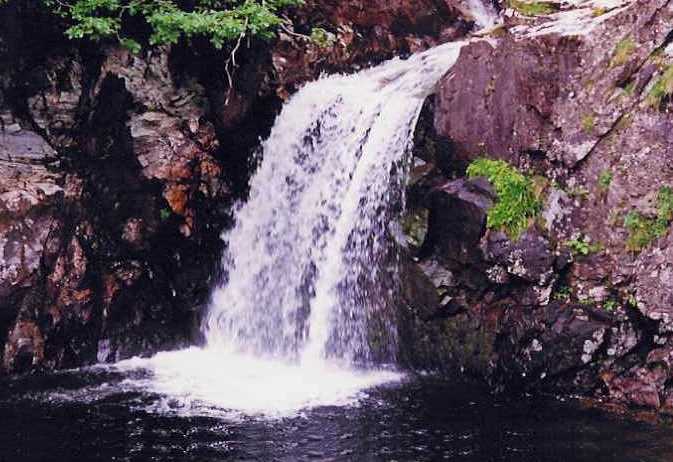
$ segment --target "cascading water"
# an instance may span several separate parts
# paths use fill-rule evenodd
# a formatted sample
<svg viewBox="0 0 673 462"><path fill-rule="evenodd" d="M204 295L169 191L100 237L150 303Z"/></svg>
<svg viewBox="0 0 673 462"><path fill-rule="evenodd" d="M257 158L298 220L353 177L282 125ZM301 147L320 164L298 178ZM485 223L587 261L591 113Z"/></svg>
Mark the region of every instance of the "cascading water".
<svg viewBox="0 0 673 462"><path fill-rule="evenodd" d="M378 293L389 242L386 237L388 224L392 218L390 208L403 189L403 164L423 102L441 77L457 59L461 44L452 43L405 60L396 60L353 76L334 76L309 84L286 104L263 148L263 161L252 181L249 201L237 212L237 224L225 238L229 248L224 258L226 281L215 291L205 330L208 347L257 355L288 358L315 363L330 358L339 358L350 364L368 362L372 353L369 345L368 318L385 310L386 293Z"/></svg>
<svg viewBox="0 0 673 462"><path fill-rule="evenodd" d="M238 208L235 227L224 237L228 248L223 258L225 280L214 290L211 306L203 327L207 342L204 348L161 354L149 360L130 360L119 367L151 369L152 378L142 385L190 403L201 402L220 407L251 412L287 411L314 405L339 403L351 398L361 389L399 378L395 372L371 369L372 359L393 361L395 348L394 324L389 313L396 286L395 267L387 228L403 198L405 162L423 102L458 58L463 42L446 44L405 60L396 59L355 75L327 77L305 86L286 104L262 149L263 161L252 180L249 200Z"/></svg>

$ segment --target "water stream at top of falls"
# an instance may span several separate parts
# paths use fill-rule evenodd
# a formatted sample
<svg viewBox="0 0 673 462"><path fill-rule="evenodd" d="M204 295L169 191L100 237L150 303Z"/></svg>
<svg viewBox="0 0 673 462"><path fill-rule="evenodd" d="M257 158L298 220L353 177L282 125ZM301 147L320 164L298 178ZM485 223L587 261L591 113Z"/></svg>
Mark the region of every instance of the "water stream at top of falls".
<svg viewBox="0 0 673 462"><path fill-rule="evenodd" d="M388 224L395 218L393 208L403 197L405 162L421 107L440 79L457 59L462 43L449 43L405 60L397 59L355 75L326 77L305 86L284 107L262 148L263 160L252 180L249 200L237 210L235 226L224 238L229 248L223 257L225 281L215 290L204 330L208 348L268 357L296 359L304 363L319 363L330 357L349 364L369 363L373 355L370 344L372 318L376 318L379 330L394 331L391 323L385 320L389 311L387 300L394 296L394 265L389 264ZM394 349L394 334L385 339L389 359Z"/></svg>
<svg viewBox="0 0 673 462"><path fill-rule="evenodd" d="M400 379L398 372L375 365L394 361L396 334L392 306L397 288L397 261L389 227L403 207L406 166L417 120L426 97L433 93L439 80L454 65L465 42L448 43L405 59L396 59L354 75L332 75L306 85L286 103L261 151L262 162L252 179L249 200L237 208L235 226L223 236L228 246L223 257L224 280L214 289L211 304L203 325L205 347L162 353L152 358L127 360L114 365L119 371L150 371L128 383L166 396L166 407L195 412L226 411L262 414L292 413L308 407L351 403L367 388Z"/></svg>

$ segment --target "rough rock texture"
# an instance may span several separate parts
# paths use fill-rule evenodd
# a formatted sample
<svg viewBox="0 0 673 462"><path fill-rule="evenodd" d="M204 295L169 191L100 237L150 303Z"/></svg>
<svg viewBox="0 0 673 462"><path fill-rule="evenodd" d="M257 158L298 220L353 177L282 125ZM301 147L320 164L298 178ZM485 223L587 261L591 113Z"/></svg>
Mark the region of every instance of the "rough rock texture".
<svg viewBox="0 0 673 462"><path fill-rule="evenodd" d="M198 341L198 326L213 283L219 276L220 233L230 222L230 204L245 195L248 179L255 166L254 149L270 128L283 97L304 82L327 70L346 70L434 44L450 28L453 35L466 32L472 23L441 1L350 2L309 2L301 10L291 11L297 30L285 29L277 41L267 43L247 42L236 52L237 68L226 68L229 50L215 50L205 41L150 48L135 56L112 43L71 43L39 2L10 2L0 8L0 373L76 366L99 361L112 361ZM315 22L337 36L340 46L320 46L304 35Z"/></svg>
<svg viewBox="0 0 673 462"><path fill-rule="evenodd" d="M673 411L672 367L673 301L673 235L670 229L637 250L630 244L624 217L631 211L646 219L657 217L657 195L661 187L673 185L673 121L670 95L653 100L653 89L672 64L673 1L617 1L600 10L601 1L578 6L563 3L561 12L552 16L525 19L508 9L506 25L486 40L472 43L463 49L459 61L443 81L434 102L434 133L420 132L448 146L425 167L426 184L441 184L441 178L460 178L461 172L445 170L448 163L459 167L481 155L501 159L544 179L544 211L516 242L484 226L488 195L482 192L481 200L466 200L466 180L457 180L462 187L438 188L447 197L438 203L430 193L415 206L429 210L427 238L417 250L412 281L408 283L406 316L414 327L408 335L423 340L407 346L406 360L415 367L462 368L502 389L584 393L622 403ZM426 316L435 309L414 306L413 299L433 299L437 308L454 303L450 318ZM585 250L579 250L568 242L583 242Z"/></svg>
<svg viewBox="0 0 673 462"><path fill-rule="evenodd" d="M300 84L313 78L321 72L340 72L394 57L425 49L439 43L460 37L470 30L473 23L465 13L465 9L458 0L354 0L350 1L328 0L310 0L296 14L295 31L287 30L280 34L280 40L273 53L273 64L279 80L278 92L283 96ZM316 43L300 33L320 25L326 33L325 39Z"/></svg>

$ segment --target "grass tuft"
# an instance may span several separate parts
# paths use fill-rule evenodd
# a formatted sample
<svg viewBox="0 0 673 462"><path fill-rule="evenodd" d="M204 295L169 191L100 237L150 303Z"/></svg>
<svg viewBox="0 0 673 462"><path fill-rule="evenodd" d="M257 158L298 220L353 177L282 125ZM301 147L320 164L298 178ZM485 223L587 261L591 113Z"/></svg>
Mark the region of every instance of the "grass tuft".
<svg viewBox="0 0 673 462"><path fill-rule="evenodd" d="M557 5L549 2L518 0L509 0L509 7L526 16L536 16L552 14L558 10Z"/></svg>
<svg viewBox="0 0 673 462"><path fill-rule="evenodd" d="M612 58L610 62L610 67L618 67L628 63L631 57L636 49L636 44L632 37L628 37L623 39L616 45Z"/></svg>
<svg viewBox="0 0 673 462"><path fill-rule="evenodd" d="M639 252L651 244L653 241L666 235L673 220L673 189L669 187L662 187L659 191L657 201L657 214L656 218L647 217L636 211L632 211L627 214L624 221L624 226L629 232L629 236L626 244L627 250L634 252Z"/></svg>
<svg viewBox="0 0 673 462"><path fill-rule="evenodd" d="M648 105L656 109L660 108L665 99L671 97L673 94L673 65L670 65L664 70L663 75L659 78L650 91L646 101Z"/></svg>

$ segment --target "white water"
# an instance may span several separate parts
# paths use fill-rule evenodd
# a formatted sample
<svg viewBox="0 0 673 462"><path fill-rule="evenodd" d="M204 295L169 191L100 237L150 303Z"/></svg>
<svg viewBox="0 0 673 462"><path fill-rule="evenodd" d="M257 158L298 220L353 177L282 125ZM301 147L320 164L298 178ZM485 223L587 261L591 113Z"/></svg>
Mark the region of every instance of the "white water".
<svg viewBox="0 0 673 462"><path fill-rule="evenodd" d="M473 17L477 26L481 29L490 29L498 25L500 19L493 6L489 4L487 0L465 0L469 11Z"/></svg>
<svg viewBox="0 0 673 462"><path fill-rule="evenodd" d="M334 358L345 364L368 363L372 358L368 326L370 317L386 318L386 298L395 295L390 292L377 293L382 286L388 291L395 289L380 283L383 277L390 274L384 266L389 253L388 224L394 217L390 207L400 200L404 182L404 162L423 102L441 77L457 59L461 44L448 44L406 60L395 60L357 75L328 77L307 85L286 104L263 148L263 161L251 184L250 199L238 210L236 226L225 237L229 249L224 258L226 281L215 291L205 330L208 348L267 357L299 360L303 364L320 364L327 358Z"/></svg>
<svg viewBox="0 0 673 462"><path fill-rule="evenodd" d="M396 266L387 228L403 204L405 163L423 102L458 58L462 43L450 43L404 60L397 59L356 75L326 77L303 88L285 106L263 147L263 160L251 183L250 199L237 210L235 227L223 237L229 247L223 258L225 280L214 290L210 310L203 328L207 343L204 348L161 354L147 360L134 359L115 366L125 372L143 368L151 372L151 379L131 380L127 383L180 400L179 410L213 408L265 414L281 414L312 406L345 404L360 396L361 390L401 378L400 374L372 366L374 362L393 361L396 335L389 305L397 290Z"/></svg>

